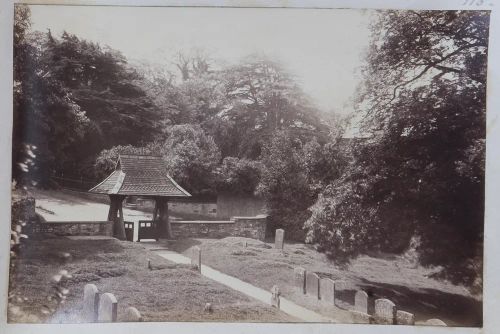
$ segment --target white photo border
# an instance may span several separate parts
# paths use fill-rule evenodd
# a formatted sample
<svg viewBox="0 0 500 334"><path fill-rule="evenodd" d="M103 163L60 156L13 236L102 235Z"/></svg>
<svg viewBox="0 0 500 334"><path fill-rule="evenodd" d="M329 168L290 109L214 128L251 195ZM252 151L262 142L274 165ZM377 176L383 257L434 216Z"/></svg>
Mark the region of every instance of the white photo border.
<svg viewBox="0 0 500 334"><path fill-rule="evenodd" d="M500 187L500 133L498 124L500 111L500 18L499 0L310 0L268 1L248 0L171 0L167 1L153 0L73 0L61 1L42 0L22 1L2 0L0 6L0 157L0 269L0 333L37 333L41 334L70 333L74 334L91 332L96 333L173 333L177 334L192 333L271 333L281 332L289 334L302 333L378 333L450 333L455 334L484 333L491 334L500 333L500 207L496 192ZM280 324L258 323L201 323L197 322L165 323L61 324L7 324L7 306L10 238L11 164L12 102L12 43L13 9L14 3L65 5L164 6L223 7L279 7L302 8L351 8L461 10L491 10L489 53L488 57L487 110L486 187L484 254L483 328L363 325L345 324Z"/></svg>

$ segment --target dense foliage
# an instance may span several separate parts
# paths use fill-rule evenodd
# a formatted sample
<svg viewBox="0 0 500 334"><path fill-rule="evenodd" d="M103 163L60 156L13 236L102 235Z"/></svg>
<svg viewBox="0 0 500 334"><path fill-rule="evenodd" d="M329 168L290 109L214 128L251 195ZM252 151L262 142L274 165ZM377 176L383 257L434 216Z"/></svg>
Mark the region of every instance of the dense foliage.
<svg viewBox="0 0 500 334"><path fill-rule="evenodd" d="M58 40L49 32L45 34L37 32L27 34L25 29L29 26L29 8L24 6L16 6L16 22L24 22L15 29L14 54L14 112L13 161L36 164L28 178L47 184L52 176L93 177L92 165L96 156L102 149L116 145L139 144L153 140L156 132L155 123L159 116L157 108L147 97L146 93L136 82L140 75L128 67L125 59L120 53L80 39L73 35L64 32ZM36 158L23 156L23 150L26 145L35 146L37 151ZM14 164L14 176L18 179L26 174Z"/></svg>
<svg viewBox="0 0 500 334"><path fill-rule="evenodd" d="M364 130L373 134L369 140L354 145L354 159L342 176L327 186L312 209L313 214L307 223L309 241L319 243L321 249L338 258L348 259L371 250L378 250L400 253L408 247L411 239L418 240L417 249L422 263L443 266L449 278L470 283L473 278L481 274L481 252L483 235L486 91L486 60L489 13L479 11L463 12L411 12L391 11L379 13L377 22L372 26L373 38L365 69L364 86L359 96L359 106L365 113Z"/></svg>

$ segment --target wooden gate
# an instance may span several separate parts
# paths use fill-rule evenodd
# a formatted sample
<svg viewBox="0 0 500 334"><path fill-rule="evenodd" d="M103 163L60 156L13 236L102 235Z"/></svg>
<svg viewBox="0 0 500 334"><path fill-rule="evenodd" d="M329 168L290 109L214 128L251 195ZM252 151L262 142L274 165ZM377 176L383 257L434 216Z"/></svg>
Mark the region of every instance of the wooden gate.
<svg viewBox="0 0 500 334"><path fill-rule="evenodd" d="M133 241L134 231L134 222L124 221L125 234L127 242L128 241Z"/></svg>
<svg viewBox="0 0 500 334"><path fill-rule="evenodd" d="M145 221L143 220L138 222L139 226L138 231L138 242L143 239L154 239L158 241L159 239L159 222L157 221Z"/></svg>

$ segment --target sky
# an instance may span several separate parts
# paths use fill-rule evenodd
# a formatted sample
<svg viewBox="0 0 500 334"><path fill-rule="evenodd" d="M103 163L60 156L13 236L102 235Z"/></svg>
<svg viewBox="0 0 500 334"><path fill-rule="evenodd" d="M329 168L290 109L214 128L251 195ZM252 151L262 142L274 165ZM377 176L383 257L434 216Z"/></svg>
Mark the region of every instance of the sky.
<svg viewBox="0 0 500 334"><path fill-rule="evenodd" d="M130 7L104 6L76 6L32 5L31 9L32 15L32 29L46 32L48 28L57 37L64 31L120 51L129 59L171 66L175 54L180 51L188 52L198 48L213 58L230 64L237 62L246 56L257 53L282 62L286 69L293 74L303 89L323 111L350 112L349 102L360 80L359 70L369 41L368 25L371 17L369 12L352 9L216 8Z"/></svg>

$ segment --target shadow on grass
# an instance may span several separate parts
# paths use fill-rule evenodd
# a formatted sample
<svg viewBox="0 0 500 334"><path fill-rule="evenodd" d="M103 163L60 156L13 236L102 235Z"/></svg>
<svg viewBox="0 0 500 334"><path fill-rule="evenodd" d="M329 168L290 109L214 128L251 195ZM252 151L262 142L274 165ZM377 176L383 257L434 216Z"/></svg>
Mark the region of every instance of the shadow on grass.
<svg viewBox="0 0 500 334"><path fill-rule="evenodd" d="M471 297L455 294L443 292L435 289L411 289L405 286L373 282L362 278L360 283L356 286L348 283L344 285L340 283L336 290L337 306L344 309L352 309L354 304L354 296L357 290L364 290L369 295L368 310L370 314L374 314L374 300L381 298L388 299L395 303L397 309L413 313L416 321L425 321L432 318L438 318L442 320L449 326L482 327L482 302Z"/></svg>
<svg viewBox="0 0 500 334"><path fill-rule="evenodd" d="M123 247L118 241L113 239L105 240L72 240L62 237L55 236L51 237L45 236L45 238L30 238L30 242L26 242L21 248L19 254L20 258L27 259L32 261L41 260L48 263L55 262L66 263L62 254L66 253L70 253L73 261L77 261L85 259L91 259L94 257L110 253L123 253Z"/></svg>
<svg viewBox="0 0 500 334"><path fill-rule="evenodd" d="M194 246L196 246L202 244L202 242L198 240L194 239L178 239L180 240L170 241L159 241L164 243L161 245L171 250L180 253L184 252L188 249Z"/></svg>

